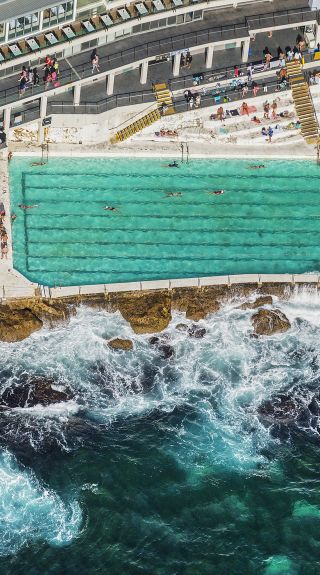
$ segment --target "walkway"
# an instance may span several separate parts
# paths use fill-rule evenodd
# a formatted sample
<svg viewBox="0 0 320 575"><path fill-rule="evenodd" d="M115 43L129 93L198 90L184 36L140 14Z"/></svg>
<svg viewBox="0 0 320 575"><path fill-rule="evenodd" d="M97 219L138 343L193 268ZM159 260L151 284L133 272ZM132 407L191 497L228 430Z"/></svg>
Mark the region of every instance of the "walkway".
<svg viewBox="0 0 320 575"><path fill-rule="evenodd" d="M33 283L29 281L17 271L13 269L12 239L11 230L11 220L9 183L7 153L6 151L0 151L0 175L1 187L0 200L5 206L6 215L4 219L4 223L8 237L8 246L9 250L7 259L0 259L0 301L4 303L7 298L24 297L31 297L35 295L37 284Z"/></svg>
<svg viewBox="0 0 320 575"><path fill-rule="evenodd" d="M107 72L114 70L123 66L128 66L143 59L155 57L161 54L168 54L174 51L192 47L201 46L215 42L222 42L239 38L249 38L249 34L247 21L243 19L243 12L241 12L242 21L239 21L239 9L233 11L233 24L230 20L230 12L225 11L224 25L219 24L218 12L213 11L207 12L205 21L195 21L188 25L183 25L183 33L171 35L170 28L160 30L144 34L142 45L140 36L130 36L125 39L117 41L116 46L109 44L99 47L101 76ZM81 78L91 78L90 56L91 50L60 61L61 79L64 85L76 82ZM0 107L19 101L17 93L17 77L15 75L1 80ZM306 8L295 17L291 17L292 21L314 20L317 14ZM45 92L44 85L34 88L34 95L39 95ZM33 96L33 93L27 91L21 99L22 101Z"/></svg>

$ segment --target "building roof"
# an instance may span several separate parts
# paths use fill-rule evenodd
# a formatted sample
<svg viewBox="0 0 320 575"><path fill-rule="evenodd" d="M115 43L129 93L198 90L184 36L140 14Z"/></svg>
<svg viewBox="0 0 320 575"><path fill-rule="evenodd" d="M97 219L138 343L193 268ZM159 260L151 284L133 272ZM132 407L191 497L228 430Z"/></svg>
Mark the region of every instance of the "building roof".
<svg viewBox="0 0 320 575"><path fill-rule="evenodd" d="M0 0L0 22L14 19L18 17L30 14L34 12L45 8L54 6L62 2L62 0Z"/></svg>

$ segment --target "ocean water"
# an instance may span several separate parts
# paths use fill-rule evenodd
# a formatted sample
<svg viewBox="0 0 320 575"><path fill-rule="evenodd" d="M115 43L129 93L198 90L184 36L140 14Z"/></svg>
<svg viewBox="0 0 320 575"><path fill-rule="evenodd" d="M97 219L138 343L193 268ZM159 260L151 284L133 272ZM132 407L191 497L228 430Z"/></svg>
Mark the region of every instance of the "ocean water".
<svg viewBox="0 0 320 575"><path fill-rule="evenodd" d="M153 159L74 159L50 158L47 166L32 166L31 158L15 158L10 165L11 209L19 216L13 225L14 259L15 267L30 279L48 286L109 283L126 281L248 273L300 273L320 270L320 169L316 162L298 161L265 161L265 169L249 170L248 166L262 162L235 160L193 160L177 169L164 167L169 160ZM35 209L20 211L19 203L39 205ZM225 189L224 195L208 195L209 191ZM113 212L101 209L107 205L118 210ZM181 196L168 197L167 193L181 193Z"/></svg>
<svg viewBox="0 0 320 575"><path fill-rule="evenodd" d="M251 310L239 310L239 302L231 303L199 324L208 330L203 340L194 339L176 329L175 325L186 319L177 313L162 338L175 349L173 358L164 360L156 346L150 344L148 335L134 335L120 314L80 308L67 324L39 331L26 340L13 344L0 343L1 364L0 381L1 390L18 383L25 374L50 377L60 385L68 385L73 391L73 400L47 408L0 410L0 575L318 575L320 571L320 438L319 434L320 328L320 298L316 293L306 290L279 304L292 323L292 329L284 334L267 338L252 339ZM280 395L290 398L290 413L283 419L260 419L259 405ZM116 353L106 346L105 337L131 337L134 344L133 351Z"/></svg>

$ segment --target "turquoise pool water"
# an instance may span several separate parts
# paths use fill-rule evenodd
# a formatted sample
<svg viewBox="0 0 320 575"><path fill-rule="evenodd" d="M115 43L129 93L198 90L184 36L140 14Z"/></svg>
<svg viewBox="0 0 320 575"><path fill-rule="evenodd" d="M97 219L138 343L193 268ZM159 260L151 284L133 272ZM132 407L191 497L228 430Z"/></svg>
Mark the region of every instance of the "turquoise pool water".
<svg viewBox="0 0 320 575"><path fill-rule="evenodd" d="M91 284L153 279L248 273L299 273L320 270L320 168L315 162L297 161L265 161L266 169L256 170L247 169L255 161L231 160L193 160L177 169L165 168L166 161L159 159L50 159L47 166L31 166L31 158L17 158L11 163L10 172L12 210L19 216L13 224L14 266L30 279L46 285L66 285ZM35 209L23 211L16 206L20 204L40 204ZM224 195L208 195L208 190L225 189ZM101 209L107 205L116 207L117 211L111 212ZM182 192L180 197L166 197L169 192Z"/></svg>

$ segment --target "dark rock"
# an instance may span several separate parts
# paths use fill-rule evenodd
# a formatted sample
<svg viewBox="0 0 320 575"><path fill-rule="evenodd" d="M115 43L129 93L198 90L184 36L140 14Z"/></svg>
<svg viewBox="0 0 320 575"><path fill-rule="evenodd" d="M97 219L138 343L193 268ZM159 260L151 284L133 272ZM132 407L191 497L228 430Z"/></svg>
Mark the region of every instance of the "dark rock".
<svg viewBox="0 0 320 575"><path fill-rule="evenodd" d="M316 416L320 416L320 409L319 398L317 398L314 396L308 406L308 409L312 415Z"/></svg>
<svg viewBox="0 0 320 575"><path fill-rule="evenodd" d="M181 332L186 332L188 329L188 325L186 324L180 323L175 326L175 329Z"/></svg>
<svg viewBox="0 0 320 575"><path fill-rule="evenodd" d="M160 342L160 338L156 336L153 336L148 340L150 345L158 345Z"/></svg>
<svg viewBox="0 0 320 575"><path fill-rule="evenodd" d="M255 333L258 335L272 335L276 333L281 333L287 331L291 326L290 322L283 312L278 309L273 310L261 309L253 315L251 319L254 329Z"/></svg>
<svg viewBox="0 0 320 575"><path fill-rule="evenodd" d="M265 419L274 422L278 421L283 422L287 421L288 422L296 420L300 412L301 408L301 404L297 403L294 398L288 395L284 394L280 394L270 399L265 401L259 406L258 411L259 415Z"/></svg>
<svg viewBox="0 0 320 575"><path fill-rule="evenodd" d="M109 340L107 343L109 347L115 350L120 350L125 351L132 350L133 348L133 343L131 340L127 339L115 338L116 339Z"/></svg>
<svg viewBox="0 0 320 575"><path fill-rule="evenodd" d="M173 357L175 353L174 349L171 345L165 344L161 345L158 347L160 354L163 359L168 359Z"/></svg>
<svg viewBox="0 0 320 575"><path fill-rule="evenodd" d="M193 324L188 330L188 335L191 337L198 338L202 338L204 337L206 333L206 329L205 328L201 328Z"/></svg>
<svg viewBox="0 0 320 575"><path fill-rule="evenodd" d="M66 387L62 390L53 388L58 385L53 379L38 377L30 377L27 382L15 385L6 389L5 390L0 397L0 406L11 408L23 408L32 407L38 405L47 406L55 403L67 401L73 398L73 395L70 389Z"/></svg>

